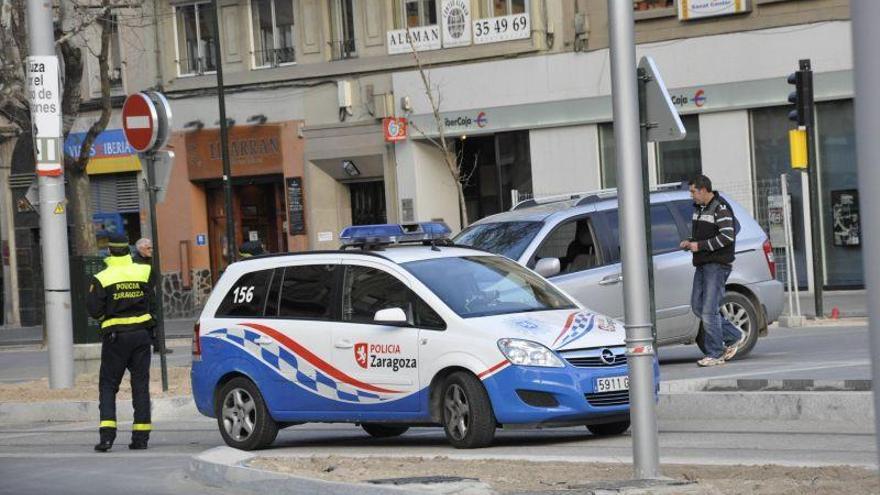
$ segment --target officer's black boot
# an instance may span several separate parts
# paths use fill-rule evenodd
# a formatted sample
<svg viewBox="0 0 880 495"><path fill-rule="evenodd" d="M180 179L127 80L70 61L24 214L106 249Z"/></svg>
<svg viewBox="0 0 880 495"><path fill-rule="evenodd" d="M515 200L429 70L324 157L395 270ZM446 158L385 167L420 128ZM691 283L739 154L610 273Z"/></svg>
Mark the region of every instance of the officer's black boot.
<svg viewBox="0 0 880 495"><path fill-rule="evenodd" d="M149 432L147 431L132 431L132 440L128 447L132 450L144 450L148 448Z"/></svg>
<svg viewBox="0 0 880 495"><path fill-rule="evenodd" d="M109 451L112 447L116 434L116 428L99 428L100 438L99 443L94 446L94 450L100 452L105 452Z"/></svg>

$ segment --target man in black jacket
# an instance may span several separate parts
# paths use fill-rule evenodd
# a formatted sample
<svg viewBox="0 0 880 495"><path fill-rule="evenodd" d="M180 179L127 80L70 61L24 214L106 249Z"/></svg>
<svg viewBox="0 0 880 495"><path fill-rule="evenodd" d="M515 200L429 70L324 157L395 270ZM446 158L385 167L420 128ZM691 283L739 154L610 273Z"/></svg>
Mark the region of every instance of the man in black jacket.
<svg viewBox="0 0 880 495"><path fill-rule="evenodd" d="M680 247L692 252L695 269L691 301L692 310L702 321L706 356L697 362L698 366L712 366L721 365L734 356L744 334L720 315L720 307L735 254L736 221L730 204L717 193L713 191L710 179L704 175L699 175L689 182L690 193L695 203L695 209L692 219L692 234L690 239L681 242Z"/></svg>
<svg viewBox="0 0 880 495"><path fill-rule="evenodd" d="M95 447L96 451L105 452L111 449L116 436L116 395L125 370L130 371L134 418L130 449L146 449L151 429L149 383L151 329L154 324L155 304L153 293L153 277L151 266L134 263L130 254L127 236L121 233L112 233L109 240L110 256L105 259L107 268L93 276L87 299L87 308L90 315L101 322L102 345L99 381L100 441Z"/></svg>

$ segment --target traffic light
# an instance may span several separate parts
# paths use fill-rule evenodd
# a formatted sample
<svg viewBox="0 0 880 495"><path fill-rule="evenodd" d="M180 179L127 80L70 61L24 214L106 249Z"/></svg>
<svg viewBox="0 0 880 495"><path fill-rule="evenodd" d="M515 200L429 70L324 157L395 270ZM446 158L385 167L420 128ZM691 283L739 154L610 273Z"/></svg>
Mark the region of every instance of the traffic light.
<svg viewBox="0 0 880 495"><path fill-rule="evenodd" d="M796 123L800 127L812 125L813 101L813 94L812 73L809 59L799 61L799 70L789 75L787 79L788 84L795 85L795 90L789 94L788 99L790 103L794 104L795 108L789 112L788 118Z"/></svg>

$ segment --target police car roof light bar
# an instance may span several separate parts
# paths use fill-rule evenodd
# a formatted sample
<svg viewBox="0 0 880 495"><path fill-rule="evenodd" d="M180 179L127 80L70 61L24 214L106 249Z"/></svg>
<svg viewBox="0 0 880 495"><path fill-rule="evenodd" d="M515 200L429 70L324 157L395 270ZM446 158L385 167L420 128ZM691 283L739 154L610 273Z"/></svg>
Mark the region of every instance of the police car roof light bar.
<svg viewBox="0 0 880 495"><path fill-rule="evenodd" d="M435 241L447 241L452 231L444 222L423 222L419 223L362 225L346 227L339 235L343 250L348 247L360 247L364 249L381 249L385 246L396 244L411 243L429 243L435 246Z"/></svg>

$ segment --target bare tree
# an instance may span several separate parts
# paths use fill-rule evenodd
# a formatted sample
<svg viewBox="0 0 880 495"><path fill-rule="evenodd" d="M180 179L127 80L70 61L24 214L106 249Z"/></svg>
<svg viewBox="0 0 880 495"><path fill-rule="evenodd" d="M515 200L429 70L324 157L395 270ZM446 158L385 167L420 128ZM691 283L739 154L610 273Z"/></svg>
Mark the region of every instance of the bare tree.
<svg viewBox="0 0 880 495"><path fill-rule="evenodd" d="M61 103L63 118L63 134L65 139L79 116L83 102L81 90L85 64L84 49L91 50L84 38L96 28L101 38L98 53L92 52L98 58L100 85L100 116L87 130L77 156L65 155L65 169L70 188L70 197L74 234L74 250L76 255L91 255L97 252L95 232L92 220L90 186L86 171L91 149L98 135L106 129L112 111L111 98L111 78L109 64L111 37L116 19L112 13L118 9L138 9L144 0L60 0L57 5L60 20L56 24L55 39L63 64L63 94ZM18 132L0 135L0 144L31 133L31 121L27 92L25 64L29 52L25 16L26 0L0 0L0 116L9 122ZM0 146L0 153L7 149L8 156L0 156L0 162L9 163L15 143L11 146ZM144 17L140 13L134 17Z"/></svg>
<svg viewBox="0 0 880 495"><path fill-rule="evenodd" d="M475 165L469 174L464 174L462 169L463 159L462 150L456 153L447 138L445 122L440 113L441 94L439 88L432 88L429 75L428 75L414 44L410 42L411 52L422 82L425 93L432 111L432 115L438 130L438 135L436 139L427 135L412 122L410 124L421 136L429 141L442 155L446 166L456 185L459 205L460 224L463 230L468 224L467 205L465 200L464 189L476 169ZM406 33L407 40L413 40L410 29L407 25Z"/></svg>

